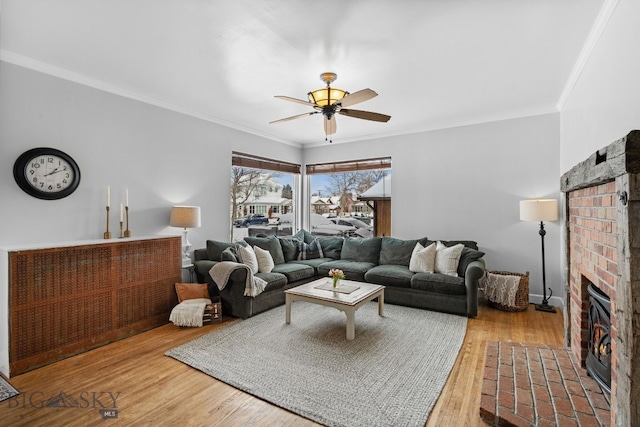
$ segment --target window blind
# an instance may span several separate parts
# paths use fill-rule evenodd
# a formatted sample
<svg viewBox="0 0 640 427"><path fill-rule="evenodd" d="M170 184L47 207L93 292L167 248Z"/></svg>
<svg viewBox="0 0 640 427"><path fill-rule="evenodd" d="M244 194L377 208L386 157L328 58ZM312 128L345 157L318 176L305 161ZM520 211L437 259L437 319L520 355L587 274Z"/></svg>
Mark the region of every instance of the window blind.
<svg viewBox="0 0 640 427"><path fill-rule="evenodd" d="M292 173L297 174L301 174L301 165L252 155L233 151L232 154L232 166L243 167L257 169L270 170L274 171Z"/></svg>
<svg viewBox="0 0 640 427"><path fill-rule="evenodd" d="M381 157L379 158L375 158L359 160L337 162L314 164L306 165L306 175L317 174L325 174L343 172L379 169L387 169L391 168L391 157Z"/></svg>

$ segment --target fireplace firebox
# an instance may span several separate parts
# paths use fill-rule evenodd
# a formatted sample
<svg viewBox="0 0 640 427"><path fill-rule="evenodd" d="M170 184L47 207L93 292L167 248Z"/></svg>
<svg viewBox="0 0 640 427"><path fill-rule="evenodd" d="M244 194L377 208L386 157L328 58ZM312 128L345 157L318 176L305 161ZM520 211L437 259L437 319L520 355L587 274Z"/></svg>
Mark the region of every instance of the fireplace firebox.
<svg viewBox="0 0 640 427"><path fill-rule="evenodd" d="M588 374L595 379L602 389L607 395L611 395L611 346L610 331L610 299L604 292L592 284L588 285L589 299L588 323L589 329L588 351L585 363Z"/></svg>

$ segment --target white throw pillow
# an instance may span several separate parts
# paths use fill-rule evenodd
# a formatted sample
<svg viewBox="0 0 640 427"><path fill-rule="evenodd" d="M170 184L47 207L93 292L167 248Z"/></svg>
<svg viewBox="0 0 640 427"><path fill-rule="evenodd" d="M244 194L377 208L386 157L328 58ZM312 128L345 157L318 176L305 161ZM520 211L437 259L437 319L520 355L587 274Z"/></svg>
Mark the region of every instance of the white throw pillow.
<svg viewBox="0 0 640 427"><path fill-rule="evenodd" d="M258 272L258 263L256 255L252 247L250 246L238 246L238 256L241 263L247 265L251 270L254 274Z"/></svg>
<svg viewBox="0 0 640 427"><path fill-rule="evenodd" d="M275 265L272 257L269 251L263 249L258 246L253 247L257 259L258 267L258 272L263 273L267 273L271 272Z"/></svg>
<svg viewBox="0 0 640 427"><path fill-rule="evenodd" d="M459 262L464 246L463 244L457 244L451 247L447 247L439 241L437 243L435 261L435 272L438 273L445 274L457 277L457 270Z"/></svg>
<svg viewBox="0 0 640 427"><path fill-rule="evenodd" d="M409 271L416 272L433 273L435 268L436 244L433 243L425 248L419 243L417 243L412 253L409 265Z"/></svg>

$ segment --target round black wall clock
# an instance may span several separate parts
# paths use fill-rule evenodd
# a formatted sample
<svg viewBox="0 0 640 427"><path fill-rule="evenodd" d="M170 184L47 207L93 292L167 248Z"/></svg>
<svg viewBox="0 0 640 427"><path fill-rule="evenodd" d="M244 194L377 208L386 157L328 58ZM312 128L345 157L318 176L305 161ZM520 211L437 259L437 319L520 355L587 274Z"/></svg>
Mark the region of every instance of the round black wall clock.
<svg viewBox="0 0 640 427"><path fill-rule="evenodd" d="M80 169L72 157L57 149L43 147L29 150L20 155L14 165L13 173L17 184L23 190L30 195L40 199L49 200L61 199L73 193L78 187L80 180Z"/></svg>

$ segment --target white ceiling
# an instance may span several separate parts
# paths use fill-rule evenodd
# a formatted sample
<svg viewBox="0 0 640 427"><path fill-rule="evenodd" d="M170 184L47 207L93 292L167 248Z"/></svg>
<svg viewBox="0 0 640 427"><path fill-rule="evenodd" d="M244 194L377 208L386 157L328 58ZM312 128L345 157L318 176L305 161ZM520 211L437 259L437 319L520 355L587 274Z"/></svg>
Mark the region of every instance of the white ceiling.
<svg viewBox="0 0 640 427"><path fill-rule="evenodd" d="M298 145L325 144L321 115L270 125L270 121L310 111L306 106L275 99L274 94L306 99L306 92L323 87L318 74L328 70L339 74L333 86L352 92L368 87L378 92L378 97L350 108L384 113L393 116L387 124L338 116L334 143L374 138L555 111L576 63L605 0L327 0L321 1L269 0L2 0L0 35L3 60L216 122L275 140Z"/></svg>

